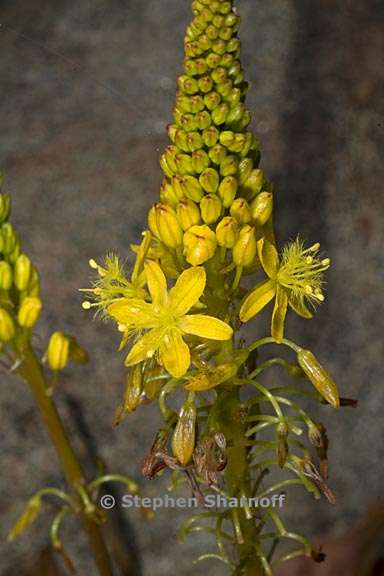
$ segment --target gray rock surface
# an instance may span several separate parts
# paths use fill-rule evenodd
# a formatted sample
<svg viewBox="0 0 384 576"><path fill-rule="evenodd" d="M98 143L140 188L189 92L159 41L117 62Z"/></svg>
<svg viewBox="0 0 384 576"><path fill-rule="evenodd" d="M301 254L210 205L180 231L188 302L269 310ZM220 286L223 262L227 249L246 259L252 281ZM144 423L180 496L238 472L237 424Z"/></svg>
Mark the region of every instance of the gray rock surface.
<svg viewBox="0 0 384 576"><path fill-rule="evenodd" d="M45 308L40 328L42 350L50 332L58 328L75 334L90 351L92 363L86 368L72 368L60 385L57 399L70 429L79 430L74 406L82 406L82 417L101 456L114 471L129 473L140 481L139 465L156 428L156 406L139 410L115 432L109 425L121 394L124 371L116 349L118 338L109 326L94 322L81 309L78 288L88 284L87 260L113 250L125 255L141 233L149 204L157 197L161 175L158 163L159 152L166 144L165 126L170 121L177 76L181 69L183 32L190 15L189 1L173 0L116 0L72 1L17 0L0 3L0 72L2 96L0 103L0 164L7 176L7 187L13 197L13 220L23 238L23 247L41 271ZM331 483L340 500L336 509L297 490L291 493L284 513L288 524L314 536L339 533L362 516L367 508L383 497L383 325L383 112L382 103L383 3L370 0L360 3L343 0L274 0L239 0L239 10L243 18L244 64L252 86L248 104L254 114L253 126L263 143L263 163L278 189L277 227L281 241L299 234L310 242L320 240L333 262L329 277L327 301L311 323L290 317L288 332L293 339L314 349L334 375L344 395L359 398L359 409L334 412L324 409L314 413L326 423L331 441ZM0 393L2 475L0 481L1 544L0 571L4 572L46 541L46 528L52 509L25 536L12 545L4 545L4 536L29 495L42 485L61 485L54 454L42 429L27 388L15 378L3 375ZM191 566L191 558L206 550L204 538L190 537L184 545L176 546L177 527L186 513L161 511L153 522L145 525L135 513L123 515L134 524L134 537L145 575L161 576L175 571L183 576L204 574L208 566ZM71 550L81 567L80 574L91 574L84 550L74 537L78 529L73 524L68 530ZM166 490L165 479L144 486L150 495ZM212 576L224 574L222 566L208 565ZM93 466L81 440L75 446Z"/></svg>

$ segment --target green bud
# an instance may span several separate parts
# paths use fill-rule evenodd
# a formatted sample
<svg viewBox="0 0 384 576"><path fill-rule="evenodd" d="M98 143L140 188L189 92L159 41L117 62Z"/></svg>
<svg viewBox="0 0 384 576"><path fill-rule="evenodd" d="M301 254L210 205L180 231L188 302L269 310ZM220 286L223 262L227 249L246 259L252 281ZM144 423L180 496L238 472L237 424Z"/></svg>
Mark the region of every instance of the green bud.
<svg viewBox="0 0 384 576"><path fill-rule="evenodd" d="M244 141L244 143L240 151L241 156L244 158L247 156L250 151L253 141L253 136L251 132L247 132L244 136L245 136Z"/></svg>
<svg viewBox="0 0 384 576"><path fill-rule="evenodd" d="M215 109L220 103L221 101L221 97L217 92L213 91L212 91L204 97L204 102L207 109L211 111Z"/></svg>
<svg viewBox="0 0 384 576"><path fill-rule="evenodd" d="M206 30L206 34L209 38L210 40L214 40L218 38L219 32L219 30L212 24L208 26ZM212 57L212 54L211 55ZM215 55L216 57L216 54Z"/></svg>
<svg viewBox="0 0 384 576"><path fill-rule="evenodd" d="M201 56L204 52L205 50L201 48L197 41L192 41L190 42L186 42L184 45L185 53L187 57L196 57Z"/></svg>
<svg viewBox="0 0 384 576"><path fill-rule="evenodd" d="M192 111L191 108L191 102L189 97L184 94L180 91L178 91L176 95L176 109L178 109L185 113L189 113Z"/></svg>
<svg viewBox="0 0 384 576"><path fill-rule="evenodd" d="M182 194L195 202L199 202L204 194L203 190L199 182L196 178L192 176L187 175L182 177L178 176L174 177L172 182L176 190L181 191Z"/></svg>
<svg viewBox="0 0 384 576"><path fill-rule="evenodd" d="M190 152L193 152L203 147L203 141L201 136L199 132L190 132L188 133L187 134L187 144ZM193 169L193 162L192 164L192 171Z"/></svg>
<svg viewBox="0 0 384 576"><path fill-rule="evenodd" d="M11 204L11 200L9 195L7 194L2 194L1 192L0 197L0 224L4 222L8 219L10 212Z"/></svg>
<svg viewBox="0 0 384 576"><path fill-rule="evenodd" d="M186 174L192 174L194 173L193 169L192 160L191 156L187 154L177 154L175 158L175 160L177 168L176 172L178 172L183 175Z"/></svg>
<svg viewBox="0 0 384 576"><path fill-rule="evenodd" d="M19 309L17 319L20 326L27 328L32 328L38 320L42 307L42 303L39 297L30 296L25 298L24 298Z"/></svg>
<svg viewBox="0 0 384 576"><path fill-rule="evenodd" d="M192 226L184 235L184 254L188 262L193 266L199 266L211 258L214 254L216 250L217 244L215 233L206 225L200 226Z"/></svg>
<svg viewBox="0 0 384 576"><path fill-rule="evenodd" d="M205 169L209 167L210 163L210 160L208 155L205 151L201 150L198 150L192 153L192 165L195 173L197 174L201 174Z"/></svg>
<svg viewBox="0 0 384 576"><path fill-rule="evenodd" d="M231 105L229 106L233 107L237 106L240 102L242 97L242 93L240 89L238 88L234 88L231 92L227 99L227 102Z"/></svg>
<svg viewBox="0 0 384 576"><path fill-rule="evenodd" d="M178 80L178 84L181 91L189 95L192 95L197 93L199 89L198 83L195 79L190 77L186 75L181 75Z"/></svg>
<svg viewBox="0 0 384 576"><path fill-rule="evenodd" d="M204 52L212 48L212 42L211 40L208 36L207 34L202 34L198 39L198 44L199 46L203 51Z"/></svg>
<svg viewBox="0 0 384 576"><path fill-rule="evenodd" d="M234 218L227 216L226 215L219 223L216 228L216 236L219 246L231 249L233 248L238 238L239 234L239 228L238 224Z"/></svg>
<svg viewBox="0 0 384 576"><path fill-rule="evenodd" d="M209 225L215 223L220 216L222 207L222 204L219 197L214 194L206 194L202 199L200 203L201 216L204 222Z"/></svg>
<svg viewBox="0 0 384 576"><path fill-rule="evenodd" d="M252 217L255 222L256 226L264 226L269 219L272 214L273 208L273 194L270 192L260 192L256 197L252 203L251 207Z"/></svg>
<svg viewBox="0 0 384 576"><path fill-rule="evenodd" d="M197 94L198 95L195 95L190 98L191 112L195 114L204 110L204 101L201 95Z"/></svg>
<svg viewBox="0 0 384 576"><path fill-rule="evenodd" d="M212 118L208 111L204 111L200 112L196 115L196 119L197 127L201 130L205 130L209 128L211 126L212 122Z"/></svg>
<svg viewBox="0 0 384 576"><path fill-rule="evenodd" d="M235 106L231 108L226 120L226 124L231 127L235 127L239 126L239 123L243 117L243 116L245 112L245 107L243 103L240 103Z"/></svg>
<svg viewBox="0 0 384 576"><path fill-rule="evenodd" d="M221 58L220 55L214 53L210 53L207 57L206 59L207 65L210 67L208 68L214 69L220 65Z"/></svg>
<svg viewBox="0 0 384 576"><path fill-rule="evenodd" d="M233 141L228 147L229 150L238 154L241 153L242 155L244 147L247 141L247 137L245 134L241 133L236 133Z"/></svg>
<svg viewBox="0 0 384 576"><path fill-rule="evenodd" d="M207 168L199 177L199 181L202 187L206 192L211 193L215 193L219 185L219 174L215 169L211 168Z"/></svg>
<svg viewBox="0 0 384 576"><path fill-rule="evenodd" d="M222 161L220 165L220 174L224 177L225 177L237 174L239 164L238 161L237 157L232 155L230 155L225 157Z"/></svg>
<svg viewBox="0 0 384 576"><path fill-rule="evenodd" d="M216 108L212 111L212 120L214 124L218 126L224 124L226 121L227 117L229 113L229 107L227 103L222 103Z"/></svg>
<svg viewBox="0 0 384 576"><path fill-rule="evenodd" d="M248 179L252 171L253 167L253 163L252 159L248 158L244 158L239 164L238 172L239 184L241 186L243 186Z"/></svg>
<svg viewBox="0 0 384 576"><path fill-rule="evenodd" d="M242 187L242 193L247 200L251 200L262 190L264 179L264 175L262 170L258 169L254 169Z"/></svg>
<svg viewBox="0 0 384 576"><path fill-rule="evenodd" d="M21 254L17 259L15 264L14 273L14 283L18 291L22 291L26 289L28 285L30 279L31 267L31 262L29 258L25 254Z"/></svg>
<svg viewBox="0 0 384 576"><path fill-rule="evenodd" d="M242 70L241 65L239 61L234 61L231 67L229 68L228 73L230 77L235 78L237 77Z"/></svg>
<svg viewBox="0 0 384 576"><path fill-rule="evenodd" d="M228 74L227 69L221 66L218 67L212 71L211 76L215 83L220 84L226 81L228 76Z"/></svg>
<svg viewBox="0 0 384 576"><path fill-rule="evenodd" d="M235 199L238 188L238 182L236 178L232 176L229 176L224 178L221 182L219 186L218 193L223 203L223 206L226 208L230 207Z"/></svg>
<svg viewBox="0 0 384 576"><path fill-rule="evenodd" d="M241 47L241 44L239 39L237 38L232 38L228 43L226 47L227 52L231 53L235 53L239 51Z"/></svg>
<svg viewBox="0 0 384 576"><path fill-rule="evenodd" d="M233 85L232 81L228 78L225 82L222 83L217 85L216 88L217 92L225 99L229 96L232 91L233 87ZM228 108L228 112L229 114L229 110Z"/></svg>
<svg viewBox="0 0 384 576"><path fill-rule="evenodd" d="M220 65L224 67L229 68L233 63L235 59L234 58L233 54L226 53L222 56L221 60Z"/></svg>
<svg viewBox="0 0 384 576"><path fill-rule="evenodd" d="M227 44L226 42L219 38L212 43L212 51L217 54L221 56L226 52Z"/></svg>
<svg viewBox="0 0 384 576"><path fill-rule="evenodd" d="M209 157L213 163L219 165L224 159L226 155L226 149L221 144L217 144L209 150Z"/></svg>
<svg viewBox="0 0 384 576"><path fill-rule="evenodd" d="M246 224L250 222L252 218L251 210L249 205L247 201L243 198L235 199L230 208L230 212L231 216L235 218L240 224Z"/></svg>
<svg viewBox="0 0 384 576"><path fill-rule="evenodd" d="M233 12L227 15L225 19L225 26L233 27L234 31L238 31L237 30L240 24L240 17L238 16Z"/></svg>
<svg viewBox="0 0 384 576"><path fill-rule="evenodd" d="M222 15L226 15L230 13L232 9L232 5L231 2L227 1L223 2L222 1L219 5L219 11ZM225 23L225 20L224 21Z"/></svg>
<svg viewBox="0 0 384 576"><path fill-rule="evenodd" d="M186 59L184 62L184 68L188 76L194 76L198 74L197 72L196 61L192 59Z"/></svg>
<svg viewBox="0 0 384 576"><path fill-rule="evenodd" d="M219 132L217 128L213 126L211 126L211 127L203 131L202 137L205 145L210 148L216 144L219 138Z"/></svg>
<svg viewBox="0 0 384 576"><path fill-rule="evenodd" d="M181 150L185 152L189 152L188 137L188 133L186 132L182 129L177 129L176 133L175 134L174 141L177 147Z"/></svg>
<svg viewBox="0 0 384 576"><path fill-rule="evenodd" d="M220 29L224 26L225 20L224 16L220 15L215 15L212 22L218 29Z"/></svg>
<svg viewBox="0 0 384 576"><path fill-rule="evenodd" d="M206 73L208 69L208 66L206 62L203 58L200 58L195 60L196 72L198 75L202 75Z"/></svg>
<svg viewBox="0 0 384 576"><path fill-rule="evenodd" d="M219 36L222 40L227 41L231 39L233 32L231 28L229 27L225 27L220 29Z"/></svg>
<svg viewBox="0 0 384 576"><path fill-rule="evenodd" d="M12 268L8 262L4 261L0 261L0 290L5 290L5 291L9 290L12 286L13 280Z"/></svg>
<svg viewBox="0 0 384 576"><path fill-rule="evenodd" d="M186 402L182 407L179 414L178 421L176 425L172 439L172 450L174 455L182 466L186 466L192 458L195 445L196 425L197 411L194 403L190 402Z"/></svg>
<svg viewBox="0 0 384 576"><path fill-rule="evenodd" d="M174 208L179 200L183 197L183 195L179 188L177 190L168 180L164 179L160 191L160 197L161 203L169 205Z"/></svg>
<svg viewBox="0 0 384 576"><path fill-rule="evenodd" d="M200 223L200 212L198 207L191 199L185 198L187 199L180 200L177 206L177 216L181 226L184 231L188 230L191 227Z"/></svg>
<svg viewBox="0 0 384 576"><path fill-rule="evenodd" d="M153 207L155 208L156 228L158 232L158 236L163 243L170 248L175 248L183 243L183 233L178 221L176 214L172 208L166 205L158 203Z"/></svg>
<svg viewBox="0 0 384 576"><path fill-rule="evenodd" d="M15 328L13 320L9 313L4 309L0 307L0 342L6 343L13 339L15 335Z"/></svg>
<svg viewBox="0 0 384 576"><path fill-rule="evenodd" d="M248 225L246 225L240 230L239 237L233 249L233 259L234 263L238 266L247 267L252 265L254 261L257 252L257 248L255 235L254 228Z"/></svg>
<svg viewBox="0 0 384 576"><path fill-rule="evenodd" d="M212 90L213 86L213 81L211 77L207 75L202 77L198 80L198 84L200 91L204 93L205 94L209 93Z"/></svg>
<svg viewBox="0 0 384 576"><path fill-rule="evenodd" d="M235 132L226 130L220 133L220 142L224 147L229 148L234 143L235 139Z"/></svg>
<svg viewBox="0 0 384 576"><path fill-rule="evenodd" d="M178 122L183 129L188 132L190 131L194 131L198 129L196 118L194 114L193 114L186 113L181 115L178 121Z"/></svg>
<svg viewBox="0 0 384 576"><path fill-rule="evenodd" d="M52 334L48 344L48 348L46 353L46 357L49 367L52 371L56 371L63 370L66 366L68 362L69 356L70 342L70 338L63 333L59 331Z"/></svg>

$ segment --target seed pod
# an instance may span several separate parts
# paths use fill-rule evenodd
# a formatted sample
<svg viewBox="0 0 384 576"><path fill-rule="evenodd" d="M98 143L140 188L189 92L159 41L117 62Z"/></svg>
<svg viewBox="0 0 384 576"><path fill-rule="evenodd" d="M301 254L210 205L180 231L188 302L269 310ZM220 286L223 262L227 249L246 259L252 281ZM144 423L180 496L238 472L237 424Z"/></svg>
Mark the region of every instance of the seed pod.
<svg viewBox="0 0 384 576"><path fill-rule="evenodd" d="M21 254L17 259L15 264L14 273L14 283L18 291L22 291L26 289L28 285L30 279L31 267L31 262L29 258L25 254Z"/></svg>
<svg viewBox="0 0 384 576"><path fill-rule="evenodd" d="M130 369L127 376L125 393L124 395L123 408L125 413L130 413L136 410L139 405L140 405L142 400L143 384L142 366L139 364Z"/></svg>
<svg viewBox="0 0 384 576"><path fill-rule="evenodd" d="M200 223L200 212L198 206L192 201L186 198L180 201L177 206L177 211L176 211L179 222L181 226L184 231L188 230L191 227Z"/></svg>
<svg viewBox="0 0 384 576"><path fill-rule="evenodd" d="M211 258L214 254L216 250L217 242L215 234L206 224L201 226L192 226L184 235L184 254L188 262L193 266L199 266Z"/></svg>
<svg viewBox="0 0 384 576"><path fill-rule="evenodd" d="M180 411L178 421L176 425L172 439L172 450L174 455L183 467L188 464L192 457L195 445L196 409L194 402L185 402Z"/></svg>
<svg viewBox="0 0 384 576"><path fill-rule="evenodd" d="M248 201L252 200L262 189L264 180L264 175L261 169L254 169L242 187L242 193Z"/></svg>
<svg viewBox="0 0 384 576"><path fill-rule="evenodd" d="M221 102L221 97L217 92L213 91L212 91L204 97L204 102L207 109L211 111L215 109Z"/></svg>
<svg viewBox="0 0 384 576"><path fill-rule="evenodd" d="M51 338L50 338L46 355L47 361L49 366L52 371L56 371L63 370L66 366L68 362L69 356L70 342L70 338L63 333L59 331L52 333Z"/></svg>
<svg viewBox="0 0 384 576"><path fill-rule="evenodd" d="M200 205L200 209L202 218L205 224L211 224L215 223L221 214L222 204L219 197L214 194L208 194L201 199Z"/></svg>
<svg viewBox="0 0 384 576"><path fill-rule="evenodd" d="M252 217L256 225L260 227L264 226L269 219L272 214L273 208L273 194L270 192L260 192L256 197L252 203L251 208Z"/></svg>
<svg viewBox="0 0 384 576"><path fill-rule="evenodd" d="M12 318L8 312L4 309L0 307L0 342L6 343L13 339L15 335L15 327L14 322Z"/></svg>
<svg viewBox="0 0 384 576"><path fill-rule="evenodd" d="M235 218L240 224L246 224L250 222L252 218L251 214L251 210L249 205L247 201L243 198L236 198L233 202L230 208L230 212L231 216Z"/></svg>
<svg viewBox="0 0 384 576"><path fill-rule="evenodd" d="M12 287L13 279L12 269L9 263L3 260L4 261L0 261L0 290L8 290Z"/></svg>
<svg viewBox="0 0 384 576"><path fill-rule="evenodd" d="M38 320L42 307L42 303L39 297L32 296L28 296L23 300L19 309L17 319L20 326L27 328L32 328Z"/></svg>
<svg viewBox="0 0 384 576"><path fill-rule="evenodd" d="M211 168L207 168L199 177L199 181L202 187L206 192L211 193L215 193L219 185L219 174L215 169Z"/></svg>
<svg viewBox="0 0 384 576"><path fill-rule="evenodd" d="M158 237L164 244L170 248L175 248L182 244L183 238L182 230L176 216L176 214L173 209L166 205L165 205L159 203L155 205L155 214L156 228L158 232Z"/></svg>
<svg viewBox="0 0 384 576"><path fill-rule="evenodd" d="M226 176L221 182L218 190L218 194L222 200L224 208L227 208L231 206L236 196L238 188L238 182L236 178L232 176Z"/></svg>
<svg viewBox="0 0 384 576"><path fill-rule="evenodd" d="M288 427L284 422L280 422L276 427L277 445L277 460L280 467L283 468L286 462L288 454L288 441L287 443L288 435Z"/></svg>
<svg viewBox="0 0 384 576"><path fill-rule="evenodd" d="M314 354L310 350L300 349L297 355L298 363L308 378L324 399L335 408L340 407L340 402L337 385L329 374L318 361Z"/></svg>
<svg viewBox="0 0 384 576"><path fill-rule="evenodd" d="M246 225L241 229L239 234L239 238L235 245L233 249L233 259L234 263L238 266L247 267L251 265L254 261L256 255L257 249L254 228L248 225Z"/></svg>
<svg viewBox="0 0 384 576"><path fill-rule="evenodd" d="M10 212L11 204L10 196L7 194L0 194L0 224L1 224L6 221L9 217Z"/></svg>
<svg viewBox="0 0 384 576"><path fill-rule="evenodd" d="M203 190L198 180L194 177L189 175L182 176L175 176L172 181L172 183L176 190L178 194L180 193L195 202L199 202L204 194Z"/></svg>
<svg viewBox="0 0 384 576"><path fill-rule="evenodd" d="M219 246L224 247L229 249L233 248L238 238L239 234L239 228L238 224L234 218L227 216L222 219L219 223L216 228L216 236Z"/></svg>

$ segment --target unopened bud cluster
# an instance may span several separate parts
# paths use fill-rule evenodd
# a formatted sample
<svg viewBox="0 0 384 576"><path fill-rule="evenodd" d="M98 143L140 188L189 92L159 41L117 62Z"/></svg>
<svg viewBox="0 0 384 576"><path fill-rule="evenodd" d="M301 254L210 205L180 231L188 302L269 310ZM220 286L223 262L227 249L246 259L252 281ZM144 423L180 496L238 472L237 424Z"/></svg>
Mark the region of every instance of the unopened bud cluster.
<svg viewBox="0 0 384 576"><path fill-rule="evenodd" d="M197 266L212 258L220 247L229 250L231 259L237 266L248 267L253 265L256 257L256 237L258 229L264 226L272 214L273 198L271 188L259 166L260 156L257 140L247 128L252 118L244 103L248 87L240 61L240 42L237 36L240 20L232 8L232 2L206 0L193 2L194 19L186 31L184 73L179 77L173 123L167 128L171 143L161 156L160 163L165 176L160 193L160 203L155 204L150 211L148 221L151 232L167 249L178 249L190 265Z"/></svg>
<svg viewBox="0 0 384 576"><path fill-rule="evenodd" d="M0 292L1 296L0 307L0 343L4 344L10 342L17 337L18 333L33 328L39 317L42 305L39 295L39 277L36 269L31 262L27 255L23 254L21 251L19 238L12 225L8 220L10 213L10 198L8 194L0 192Z"/></svg>

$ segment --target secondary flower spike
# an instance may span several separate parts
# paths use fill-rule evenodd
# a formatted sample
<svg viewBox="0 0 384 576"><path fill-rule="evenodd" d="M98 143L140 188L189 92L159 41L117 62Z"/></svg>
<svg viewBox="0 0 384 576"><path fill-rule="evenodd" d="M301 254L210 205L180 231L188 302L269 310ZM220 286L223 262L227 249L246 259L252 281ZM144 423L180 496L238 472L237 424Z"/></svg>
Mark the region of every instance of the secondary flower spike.
<svg viewBox="0 0 384 576"><path fill-rule="evenodd" d="M184 271L179 277L175 285L168 293L165 275L158 264L150 260L144 264L148 288L152 302L149 303L142 299L132 298L122 298L109 306L108 313L117 321L128 338L137 334L137 339L126 359L126 366L132 366L156 355L169 373L175 377L181 377L186 373L191 363L190 349L182 337L187 334L215 340L227 340L231 338L233 331L231 327L220 319L200 314L187 314L203 294L206 283L206 274L203 267L192 267Z"/></svg>

